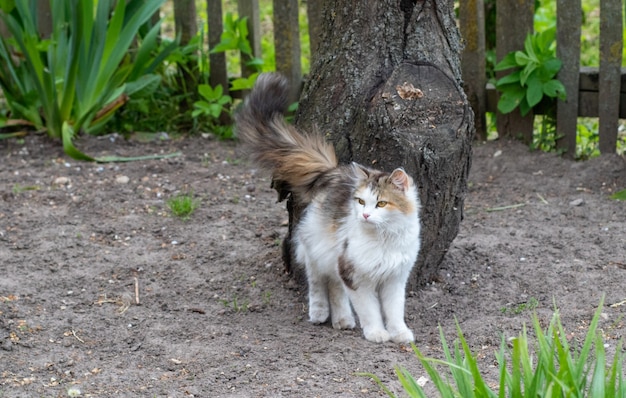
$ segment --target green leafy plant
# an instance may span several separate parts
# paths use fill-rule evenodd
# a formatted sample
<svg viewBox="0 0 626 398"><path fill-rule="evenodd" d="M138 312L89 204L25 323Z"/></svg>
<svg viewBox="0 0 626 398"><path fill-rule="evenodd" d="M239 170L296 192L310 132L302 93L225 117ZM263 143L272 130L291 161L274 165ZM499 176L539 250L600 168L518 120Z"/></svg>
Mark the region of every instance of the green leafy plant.
<svg viewBox="0 0 626 398"><path fill-rule="evenodd" d="M445 360L428 358L413 344L415 354L441 396L445 398L500 397L532 398L539 397L591 397L626 398L626 383L623 372L623 354L619 343L611 363L607 362L605 348L598 325L603 307L603 299L590 323L584 342L579 349L570 346L558 312L555 312L548 328L544 333L536 314L532 318L535 340L531 344L525 327L518 337L511 340L511 349L503 339L496 357L499 367L499 382L497 391L493 391L481 375L476 356L473 355L457 322L458 337L452 348L448 344L440 327L440 336ZM427 397L422 388L408 371L401 367L396 367L396 374L405 392L411 397ZM372 378L389 397L396 397L374 374L361 374ZM440 372L436 366L443 365L448 371Z"/></svg>
<svg viewBox="0 0 626 398"><path fill-rule="evenodd" d="M201 114L205 114L217 119L223 111L227 110L232 103L232 99L230 96L223 94L223 87L219 85L212 89L209 85L204 84L199 86L199 93L204 99L193 104L196 109L192 114L192 116L196 117Z"/></svg>
<svg viewBox="0 0 626 398"><path fill-rule="evenodd" d="M231 51L238 51L242 54L242 58L245 66L253 71L248 77L240 77L232 80L230 89L231 91L251 89L255 83L257 75L262 71L263 59L254 56L248 37L247 17L235 18L232 13L226 13L224 20L224 30L221 35L220 42L214 48L210 50L210 53L217 53Z"/></svg>
<svg viewBox="0 0 626 398"><path fill-rule="evenodd" d="M555 29L548 29L540 33L530 34L526 37L523 50L512 52L506 55L504 59L496 65L495 70L499 71L513 69L513 71L497 81L496 87L502 94L498 103L498 110L503 113L508 113L519 107L520 112L524 116L534 107L539 104L544 97L565 99L565 89L562 83L555 78L562 65L561 61L555 56L554 46L555 42Z"/></svg>
<svg viewBox="0 0 626 398"><path fill-rule="evenodd" d="M61 139L66 153L74 158L84 160L98 160L84 154L73 146L74 135L82 131L95 134L131 96L146 96L157 87L161 78L152 72L178 44L174 43L156 53L159 23L152 27L141 38L137 34L159 8L163 0L148 0L144 2L130 2L107 0L87 0L51 1L51 14L53 29L50 39L41 39L37 30L36 15L37 0L17 0L4 3L0 14L11 35L11 39L0 39L0 84L7 100L13 119L23 119L39 130L45 130L51 137Z"/></svg>
<svg viewBox="0 0 626 398"><path fill-rule="evenodd" d="M166 204L172 213L183 220L188 220L192 214L199 205L199 201L195 199L191 193L187 193L183 194L180 194L167 200Z"/></svg>
<svg viewBox="0 0 626 398"><path fill-rule="evenodd" d="M263 66L263 60L254 56L248 38L247 17L234 18L232 13L226 13L224 20L224 30L221 35L220 42L209 53L217 53L234 51L240 53L246 67L253 71L248 77L244 76L230 80L230 91L247 90L252 88ZM198 91L202 99L195 102L192 116L195 120L202 117L208 119L214 133L221 138L232 138L233 134L232 125L230 124L233 101L232 97L224 93L224 89L220 84L213 88L208 84L199 84ZM219 118L223 116L228 123L222 123Z"/></svg>

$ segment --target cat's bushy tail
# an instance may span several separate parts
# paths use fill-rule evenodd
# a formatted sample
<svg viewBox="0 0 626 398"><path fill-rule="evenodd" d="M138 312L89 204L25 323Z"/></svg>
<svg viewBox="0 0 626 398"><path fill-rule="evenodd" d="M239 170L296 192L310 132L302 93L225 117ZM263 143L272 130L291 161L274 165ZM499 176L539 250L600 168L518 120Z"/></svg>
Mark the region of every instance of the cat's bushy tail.
<svg viewBox="0 0 626 398"><path fill-rule="evenodd" d="M285 77L277 73L264 73L259 76L253 89L235 116L238 137L245 146L251 158L261 166L271 171L275 182L286 183L288 190L294 192L301 201L310 201L316 184L320 177L337 168L338 163L333 147L318 134L302 134L293 126L285 122L284 115L288 106L288 83Z"/></svg>

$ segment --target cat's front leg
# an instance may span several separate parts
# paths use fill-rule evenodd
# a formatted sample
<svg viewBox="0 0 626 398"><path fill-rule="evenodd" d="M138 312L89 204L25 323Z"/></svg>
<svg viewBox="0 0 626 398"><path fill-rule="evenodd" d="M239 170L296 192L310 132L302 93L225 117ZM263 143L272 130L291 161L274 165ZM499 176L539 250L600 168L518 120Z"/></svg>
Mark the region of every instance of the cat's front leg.
<svg viewBox="0 0 626 398"><path fill-rule="evenodd" d="M376 291L372 286L366 285L361 285L356 290L348 289L350 300L358 316L360 324L366 340L379 343L389 341L391 337L389 333L385 328L382 317L380 305Z"/></svg>
<svg viewBox="0 0 626 398"><path fill-rule="evenodd" d="M414 334L407 326L404 319L405 309L405 293L407 276L398 276L385 281L380 288L380 299L386 322L387 329L390 335L390 339L397 343L408 343L414 341Z"/></svg>
<svg viewBox="0 0 626 398"><path fill-rule="evenodd" d="M324 323L328 320L330 313L330 309L328 297L328 278L325 276L318 273L311 267L307 267L308 292L309 310L308 308L310 322L314 324L319 324Z"/></svg>
<svg viewBox="0 0 626 398"><path fill-rule="evenodd" d="M339 277L329 279L328 289L329 299L331 310L331 319L333 328L338 329L353 329L355 326L355 321L350 303L349 298L343 283Z"/></svg>

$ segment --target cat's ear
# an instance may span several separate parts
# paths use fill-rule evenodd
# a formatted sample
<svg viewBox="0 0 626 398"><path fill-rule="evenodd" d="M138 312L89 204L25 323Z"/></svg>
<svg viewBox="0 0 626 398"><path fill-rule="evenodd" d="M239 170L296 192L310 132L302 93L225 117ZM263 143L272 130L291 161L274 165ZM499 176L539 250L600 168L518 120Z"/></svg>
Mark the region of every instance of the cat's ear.
<svg viewBox="0 0 626 398"><path fill-rule="evenodd" d="M389 181L398 189L404 192L408 191L410 184L411 186L412 181L411 177L401 168L398 168L393 171L389 177Z"/></svg>
<svg viewBox="0 0 626 398"><path fill-rule="evenodd" d="M361 165L355 162L352 162L351 165L355 176L359 179L365 179L369 178L370 174L368 169Z"/></svg>

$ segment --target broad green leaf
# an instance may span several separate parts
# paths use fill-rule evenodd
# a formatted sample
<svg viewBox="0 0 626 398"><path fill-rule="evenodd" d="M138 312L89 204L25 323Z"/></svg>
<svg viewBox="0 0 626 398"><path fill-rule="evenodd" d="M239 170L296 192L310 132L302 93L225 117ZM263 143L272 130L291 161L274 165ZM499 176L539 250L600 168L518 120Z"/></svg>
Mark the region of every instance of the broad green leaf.
<svg viewBox="0 0 626 398"><path fill-rule="evenodd" d="M258 72L252 74L247 78L239 78L235 79L231 82L231 86L230 90L233 91L251 89L254 85L259 74Z"/></svg>
<svg viewBox="0 0 626 398"><path fill-rule="evenodd" d="M212 88L210 85L204 84L202 84L198 86L198 91L200 95L209 101L213 102L214 101L218 99L221 95L222 89L221 85L216 86L216 88Z"/></svg>
<svg viewBox="0 0 626 398"><path fill-rule="evenodd" d="M544 94L550 97L554 98L558 98L565 99L566 92L564 87L562 83L558 80L553 79L543 84L543 90Z"/></svg>
<svg viewBox="0 0 626 398"><path fill-rule="evenodd" d="M515 52L510 52L512 53L507 54L494 68L495 71L499 71L517 67L519 66L516 61L516 57Z"/></svg>
<svg viewBox="0 0 626 398"><path fill-rule="evenodd" d="M253 58L245 63L246 66L253 67L260 69L264 64L264 60L261 58L257 57L253 57Z"/></svg>
<svg viewBox="0 0 626 398"><path fill-rule="evenodd" d="M524 97L525 93L522 87L512 85L508 86L506 91L503 90L497 106L499 111L504 114L509 113L515 109L520 103Z"/></svg>
<svg viewBox="0 0 626 398"><path fill-rule="evenodd" d="M526 36L524 43L524 49L527 56L528 60L536 63L540 63L539 62L533 43L534 36L530 34Z"/></svg>
<svg viewBox="0 0 626 398"><path fill-rule="evenodd" d="M542 65L549 77L550 78L554 77L558 73L562 66L562 61L557 58L553 57L553 58L548 59L543 62Z"/></svg>
<svg viewBox="0 0 626 398"><path fill-rule="evenodd" d="M527 98L525 95L524 98L520 101L519 108L521 116L526 116L532 109L528 103Z"/></svg>
<svg viewBox="0 0 626 398"><path fill-rule="evenodd" d="M528 64L531 60L526 53L525 53L521 51L517 51L513 54L515 54L515 60L516 64L520 66L524 66Z"/></svg>
<svg viewBox="0 0 626 398"><path fill-rule="evenodd" d="M536 77L531 77L527 82L527 89L526 96L528 104L531 108L539 103L543 97L544 92L543 91L543 85L541 81Z"/></svg>
<svg viewBox="0 0 626 398"><path fill-rule="evenodd" d="M511 73L503 77L496 82L496 86L499 90L502 86L510 84L515 84L519 86L521 86L520 79L521 70L517 70L517 71Z"/></svg>
<svg viewBox="0 0 626 398"><path fill-rule="evenodd" d="M520 83L523 87L527 85L527 81L536 70L537 68L537 64L533 62L530 62L523 68L520 74Z"/></svg>

